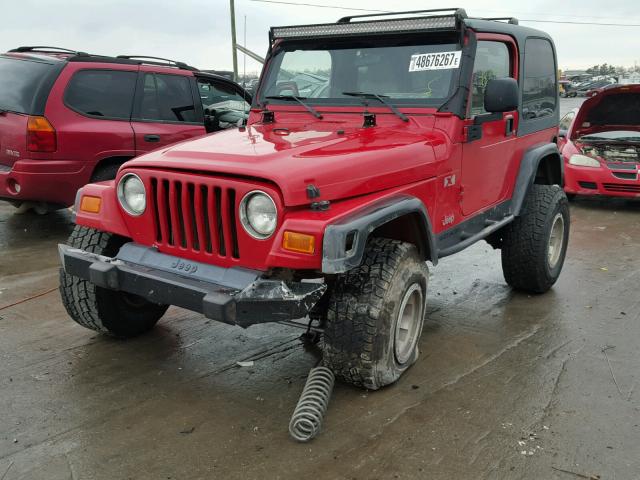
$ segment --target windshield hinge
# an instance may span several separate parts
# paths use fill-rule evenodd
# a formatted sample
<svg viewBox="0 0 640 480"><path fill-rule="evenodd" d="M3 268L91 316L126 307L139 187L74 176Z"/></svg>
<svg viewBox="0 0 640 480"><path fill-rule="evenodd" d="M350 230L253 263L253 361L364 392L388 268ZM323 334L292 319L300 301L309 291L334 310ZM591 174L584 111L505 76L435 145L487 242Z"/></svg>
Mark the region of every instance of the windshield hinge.
<svg viewBox="0 0 640 480"><path fill-rule="evenodd" d="M376 125L376 117L375 113L368 112L364 112L363 117L363 127L366 128L375 127Z"/></svg>
<svg viewBox="0 0 640 480"><path fill-rule="evenodd" d="M474 141L478 140L482 138L482 125L469 125L465 127L465 134L464 143L470 143Z"/></svg>

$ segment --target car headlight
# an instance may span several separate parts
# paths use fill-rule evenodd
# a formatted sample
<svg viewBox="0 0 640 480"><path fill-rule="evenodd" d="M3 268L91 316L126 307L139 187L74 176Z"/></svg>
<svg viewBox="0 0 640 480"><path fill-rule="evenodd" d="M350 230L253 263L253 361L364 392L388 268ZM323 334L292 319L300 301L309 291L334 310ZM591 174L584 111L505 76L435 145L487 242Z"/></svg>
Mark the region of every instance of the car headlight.
<svg viewBox="0 0 640 480"><path fill-rule="evenodd" d="M579 154L575 154L570 157L569 162L572 165L580 166L585 167L601 167L600 163L598 160L591 157Z"/></svg>
<svg viewBox="0 0 640 480"><path fill-rule="evenodd" d="M264 192L256 190L246 194L240 203L239 210L241 223L248 234L257 239L265 239L270 237L275 231L277 224L277 210L276 205L272 198Z"/></svg>
<svg viewBox="0 0 640 480"><path fill-rule="evenodd" d="M129 214L133 216L138 216L143 214L146 208L146 194L144 185L141 179L136 175L132 173L126 173L120 180L117 187L117 197L123 209Z"/></svg>

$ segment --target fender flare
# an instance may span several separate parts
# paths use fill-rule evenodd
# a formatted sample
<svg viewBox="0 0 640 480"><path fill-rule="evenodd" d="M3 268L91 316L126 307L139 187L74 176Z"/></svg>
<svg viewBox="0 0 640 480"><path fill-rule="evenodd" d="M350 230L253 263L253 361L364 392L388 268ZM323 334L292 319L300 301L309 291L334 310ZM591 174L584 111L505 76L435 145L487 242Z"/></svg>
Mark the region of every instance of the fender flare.
<svg viewBox="0 0 640 480"><path fill-rule="evenodd" d="M368 239L371 233L377 228L393 220L409 214L417 214L420 219L421 234L425 237L428 248L428 254L423 258L437 264L437 251L435 238L427 210L422 202L418 198L407 195L399 195L374 202L350 214L336 222L327 226L324 233L323 244L322 273L333 274L343 273L361 264ZM351 235L351 246L347 251L347 243Z"/></svg>
<svg viewBox="0 0 640 480"><path fill-rule="evenodd" d="M515 216L519 215L526 197L535 181L538 168L542 159L549 156L556 157L560 167L560 186L562 187L564 183L564 164L556 143L546 143L532 147L525 152L521 161L511 202L512 211Z"/></svg>

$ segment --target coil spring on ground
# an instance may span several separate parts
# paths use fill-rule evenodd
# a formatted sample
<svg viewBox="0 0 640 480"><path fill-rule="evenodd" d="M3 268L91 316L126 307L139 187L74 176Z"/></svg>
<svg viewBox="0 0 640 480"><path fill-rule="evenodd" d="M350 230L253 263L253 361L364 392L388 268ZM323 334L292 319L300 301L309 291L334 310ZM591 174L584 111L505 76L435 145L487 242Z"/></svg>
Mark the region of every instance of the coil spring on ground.
<svg viewBox="0 0 640 480"><path fill-rule="evenodd" d="M319 433L325 413L327 409L335 381L334 373L327 367L322 366L311 369L304 388L293 414L289 426L289 431L291 436L296 440L302 442L306 442L312 439Z"/></svg>

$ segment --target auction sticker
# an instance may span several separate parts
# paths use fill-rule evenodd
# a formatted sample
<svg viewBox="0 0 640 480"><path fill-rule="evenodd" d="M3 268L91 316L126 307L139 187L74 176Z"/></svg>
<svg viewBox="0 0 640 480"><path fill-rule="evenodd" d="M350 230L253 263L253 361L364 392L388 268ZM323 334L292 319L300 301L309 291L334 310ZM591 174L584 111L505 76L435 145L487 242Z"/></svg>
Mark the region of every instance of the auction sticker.
<svg viewBox="0 0 640 480"><path fill-rule="evenodd" d="M409 72L448 69L455 69L460 67L461 51L455 51L453 52L427 53L428 54L416 54L412 55L409 67Z"/></svg>

